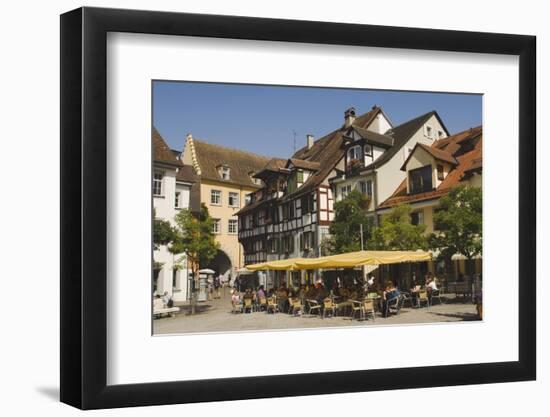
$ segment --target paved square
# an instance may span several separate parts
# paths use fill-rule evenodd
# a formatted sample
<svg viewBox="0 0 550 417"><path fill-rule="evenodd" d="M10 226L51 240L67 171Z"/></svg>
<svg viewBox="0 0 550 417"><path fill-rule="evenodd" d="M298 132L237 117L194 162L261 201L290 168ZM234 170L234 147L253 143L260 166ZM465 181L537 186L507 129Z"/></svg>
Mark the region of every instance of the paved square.
<svg viewBox="0 0 550 417"><path fill-rule="evenodd" d="M198 303L196 315L189 315L190 310L188 304L180 304L181 312L174 317L155 319L153 323L154 334L167 334L211 332L245 331L279 329L313 328L355 326L390 325L466 321L478 320L475 305L468 301L457 300L452 297L443 304L437 304L429 308L402 308L400 314L384 318L378 315L374 321L370 319L365 321L351 320L347 317L336 316L338 317L322 319L318 316L293 316L285 313L269 314L265 312L241 313L235 314L231 312L229 290L221 299Z"/></svg>

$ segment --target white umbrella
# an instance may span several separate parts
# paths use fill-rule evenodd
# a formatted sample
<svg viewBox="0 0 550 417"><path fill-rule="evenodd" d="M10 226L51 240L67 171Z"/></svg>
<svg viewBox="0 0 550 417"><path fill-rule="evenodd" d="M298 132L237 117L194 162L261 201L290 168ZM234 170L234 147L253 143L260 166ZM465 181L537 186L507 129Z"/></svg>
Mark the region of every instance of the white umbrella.
<svg viewBox="0 0 550 417"><path fill-rule="evenodd" d="M215 271L207 268L206 269L202 269L198 271L201 274L215 274Z"/></svg>

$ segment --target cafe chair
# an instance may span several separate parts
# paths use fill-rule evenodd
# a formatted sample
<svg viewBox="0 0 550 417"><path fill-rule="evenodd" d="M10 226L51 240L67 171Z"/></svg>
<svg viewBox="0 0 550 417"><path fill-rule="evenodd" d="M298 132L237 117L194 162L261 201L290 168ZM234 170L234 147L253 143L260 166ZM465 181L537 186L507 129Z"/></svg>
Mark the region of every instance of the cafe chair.
<svg viewBox="0 0 550 417"><path fill-rule="evenodd" d="M359 319L363 319L363 309L361 301L351 300L351 304L350 319L353 320L359 313Z"/></svg>
<svg viewBox="0 0 550 417"><path fill-rule="evenodd" d="M336 316L337 307L333 300L330 298L325 298L323 302L324 307L323 312L322 318L326 318L327 314L327 313L331 312L332 318Z"/></svg>
<svg viewBox="0 0 550 417"><path fill-rule="evenodd" d="M428 292L424 290L425 291L419 291L417 299L417 307L421 307L422 303L426 303L426 305L429 309L430 305L430 301L428 296Z"/></svg>
<svg viewBox="0 0 550 417"><path fill-rule="evenodd" d="M368 298L363 301L362 308L362 310L363 318L366 319L367 315L371 315L374 322L375 320L375 304L374 299L368 299Z"/></svg>
<svg viewBox="0 0 550 417"><path fill-rule="evenodd" d="M254 305L253 307L253 300L249 298L245 298L244 301L244 303L243 312L246 313L248 309L249 314L253 312Z"/></svg>
<svg viewBox="0 0 550 417"><path fill-rule="evenodd" d="M269 297L267 300L266 314L267 313L269 313L271 311L273 314L279 312L278 303L277 305L276 298L274 297Z"/></svg>
<svg viewBox="0 0 550 417"><path fill-rule="evenodd" d="M308 299L306 300L308 307L308 314L312 316L315 311L320 317L321 315L321 304L316 300L312 299Z"/></svg>
<svg viewBox="0 0 550 417"><path fill-rule="evenodd" d="M433 305L434 299L438 299L440 304L444 304L443 303L441 296L441 290L439 289L437 290L432 290L431 293L431 300L430 304Z"/></svg>

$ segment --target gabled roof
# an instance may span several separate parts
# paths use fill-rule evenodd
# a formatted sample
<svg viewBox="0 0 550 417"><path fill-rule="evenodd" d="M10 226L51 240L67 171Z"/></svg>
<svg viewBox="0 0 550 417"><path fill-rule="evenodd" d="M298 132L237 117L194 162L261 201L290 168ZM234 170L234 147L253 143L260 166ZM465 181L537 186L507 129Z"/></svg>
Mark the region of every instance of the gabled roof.
<svg viewBox="0 0 550 417"><path fill-rule="evenodd" d="M342 146L344 142L344 136L347 129L343 125L338 129L333 131L321 138L315 141L311 149L306 146L296 151L291 158L317 163L320 168L310 176L302 186L292 193L285 196L283 200L288 200L296 197L313 190L323 183L327 177L343 157L344 153ZM361 128L366 128L370 125L377 115L384 112L380 107L374 106L370 111L359 116L355 119L352 125Z"/></svg>
<svg viewBox="0 0 550 417"><path fill-rule="evenodd" d="M319 170L315 171L306 181L302 186L292 193L285 196L283 200L288 200L299 196L305 193L312 191L322 184L323 182L343 156L343 151L342 147L344 130L338 129L315 141L311 149L302 149L296 152L292 157L294 159L302 159L319 164Z"/></svg>
<svg viewBox="0 0 550 417"><path fill-rule="evenodd" d="M185 145L190 147L189 151L194 155L195 172L200 175L201 179L220 182L253 188L260 188L259 184L254 184L251 173L259 172L272 159L252 153L205 142L189 137ZM223 180L218 171L219 166L226 166L230 168L230 180Z"/></svg>
<svg viewBox="0 0 550 417"><path fill-rule="evenodd" d="M280 173L285 166L287 161L286 159L278 158L271 158L265 166L254 174L254 178L259 178L261 179L274 173Z"/></svg>
<svg viewBox="0 0 550 417"><path fill-rule="evenodd" d="M381 107L374 105L370 111L363 114L359 116L353 121L352 125L360 128L367 129L369 125L373 122L376 117L380 114L384 115L384 116L390 125L393 126L392 122L386 114Z"/></svg>
<svg viewBox="0 0 550 417"><path fill-rule="evenodd" d="M447 194L451 189L459 184L475 171L481 172L482 168L482 127L477 127L459 133L437 141L429 148L433 151L441 151L441 148L446 149L454 149L453 156L457 160L457 165L447 175L437 188L437 189L422 193L414 194L407 194L407 179L403 180L393 194L386 200L380 204L379 209L389 208L399 204L420 202L439 198ZM461 152L462 147L461 143L465 143L465 139L473 139L475 143L474 148L464 153Z"/></svg>
<svg viewBox="0 0 550 417"><path fill-rule="evenodd" d="M373 142L384 147L391 147L395 141L392 137L385 135L353 125L351 125L347 132L354 130L361 138L365 139L370 142Z"/></svg>
<svg viewBox="0 0 550 417"><path fill-rule="evenodd" d="M368 170L378 168L390 160L407 142L433 115L437 118L447 135L450 135L446 127L436 111L434 110L403 123L388 130L385 135L393 138L394 142L393 146L385 152L376 160L363 169Z"/></svg>
<svg viewBox="0 0 550 417"><path fill-rule="evenodd" d="M183 165L181 161L177 157L166 143L156 128L153 128L152 136L153 154L153 161L157 163L179 167Z"/></svg>
<svg viewBox="0 0 550 417"><path fill-rule="evenodd" d="M176 181L191 183L194 183L198 181L198 177L195 172L192 166L186 165L184 165L179 168L177 173L176 176Z"/></svg>
<svg viewBox="0 0 550 417"><path fill-rule="evenodd" d="M319 162L305 160L293 158L290 158L287 162L285 166L286 167L288 168L290 164L297 168L305 169L311 171L317 171L321 168Z"/></svg>
<svg viewBox="0 0 550 417"><path fill-rule="evenodd" d="M410 159L416 151L418 149L422 149L433 157L437 160L449 163L456 166L458 162L454 156L450 153L444 150L439 149L435 147L431 147L421 143L417 143L404 162L401 168L402 171L406 171L406 167Z"/></svg>

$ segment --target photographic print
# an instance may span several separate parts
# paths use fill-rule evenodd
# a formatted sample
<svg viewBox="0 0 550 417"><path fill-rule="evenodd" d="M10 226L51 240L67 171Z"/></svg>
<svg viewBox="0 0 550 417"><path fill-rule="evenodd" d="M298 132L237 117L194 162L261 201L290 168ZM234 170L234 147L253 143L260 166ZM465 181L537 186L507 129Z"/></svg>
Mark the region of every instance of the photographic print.
<svg viewBox="0 0 550 417"><path fill-rule="evenodd" d="M482 98L481 94L258 85L156 80L152 81L152 205L153 209L152 290L153 335L213 332L229 332L478 321L483 319L482 288Z"/></svg>

